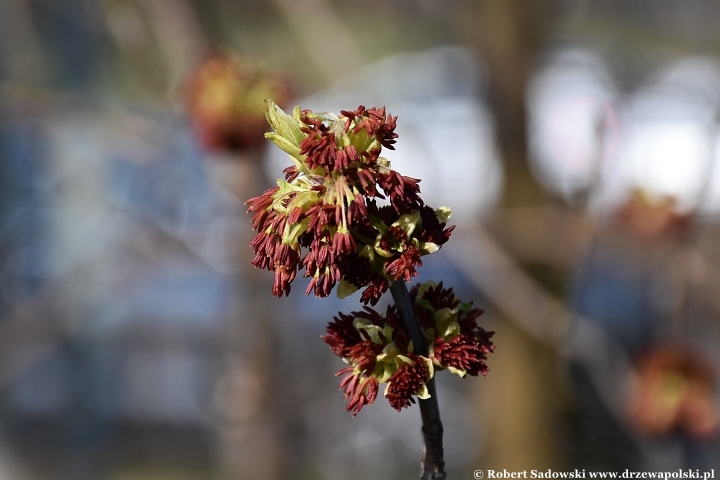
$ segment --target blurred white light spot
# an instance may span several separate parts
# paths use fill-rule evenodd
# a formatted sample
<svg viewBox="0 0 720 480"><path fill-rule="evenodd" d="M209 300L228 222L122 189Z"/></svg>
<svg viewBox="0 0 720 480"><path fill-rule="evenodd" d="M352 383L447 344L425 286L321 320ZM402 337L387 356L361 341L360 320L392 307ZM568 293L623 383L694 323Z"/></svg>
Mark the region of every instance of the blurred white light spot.
<svg viewBox="0 0 720 480"><path fill-rule="evenodd" d="M675 209L681 212L688 212L700 207L708 210L708 202L702 198L711 187L716 126L715 116L720 88L720 66L706 58L686 58L672 64L658 73L623 106L620 123L621 136L616 153L608 162L602 173L602 181L593 198L593 208L598 212L610 213L630 197L631 191L639 189L651 198L657 199L670 197L674 199Z"/></svg>
<svg viewBox="0 0 720 480"><path fill-rule="evenodd" d="M502 176L499 155L495 148L491 116L484 106L459 99L444 99L446 100L414 105L398 105L399 111L407 121L406 125L398 128L399 137L397 150L385 152L394 169L406 175L425 179L420 184L423 197L427 204L436 207L443 205L449 206L453 213L452 222L474 219L494 205L500 193Z"/></svg>
<svg viewBox="0 0 720 480"><path fill-rule="evenodd" d="M677 201L678 208L685 210L693 208L697 202L697 197L705 183L706 179L704 174L707 170L711 152L708 131L701 125L690 122L657 122L638 126L632 133L619 161L625 163L631 170L630 176L634 185L654 196L673 196Z"/></svg>
<svg viewBox="0 0 720 480"><path fill-rule="evenodd" d="M713 146L713 153L710 167L708 168L707 179L707 184L705 187L705 193L699 206L699 211L703 214L717 215L720 211L720 132L717 132L714 137Z"/></svg>
<svg viewBox="0 0 720 480"><path fill-rule="evenodd" d="M549 189L559 193L569 200L578 192L590 187L597 175L600 164L612 148L616 136L617 122L611 101L615 94L615 88L605 65L602 60L592 53L584 50L568 50L555 53L547 65L533 78L528 90L528 122L529 150L532 170L540 181Z"/></svg>

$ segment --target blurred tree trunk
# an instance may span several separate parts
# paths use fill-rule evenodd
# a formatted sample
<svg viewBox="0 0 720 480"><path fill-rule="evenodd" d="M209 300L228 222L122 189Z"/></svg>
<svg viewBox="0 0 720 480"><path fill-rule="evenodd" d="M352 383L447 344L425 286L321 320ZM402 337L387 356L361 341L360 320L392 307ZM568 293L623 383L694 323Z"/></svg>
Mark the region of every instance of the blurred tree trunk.
<svg viewBox="0 0 720 480"><path fill-rule="evenodd" d="M503 206L546 204L548 197L529 170L526 112L526 90L532 74L536 56L544 46L542 31L544 24L538 0L481 0L467 2L464 18L466 42L477 50L489 73L488 102L496 122L496 140L504 160L506 179ZM478 387L480 402L489 413L484 420L489 433L483 457L484 468L505 468L516 470L531 468L558 468L559 455L554 422L557 413L550 402L553 382L552 369L540 369L538 363L538 357L554 358L554 353L521 333L506 320L498 327L497 344L501 343L505 362L496 362L497 367L488 382Z"/></svg>
<svg viewBox="0 0 720 480"><path fill-rule="evenodd" d="M506 172L505 204L531 204L543 199L544 194L530 173L528 167L525 97L526 90L532 69L535 55L541 48L541 23L540 10L537 0L484 0L467 2L464 29L467 43L477 49L489 71L488 101L496 122L497 141L505 162Z"/></svg>

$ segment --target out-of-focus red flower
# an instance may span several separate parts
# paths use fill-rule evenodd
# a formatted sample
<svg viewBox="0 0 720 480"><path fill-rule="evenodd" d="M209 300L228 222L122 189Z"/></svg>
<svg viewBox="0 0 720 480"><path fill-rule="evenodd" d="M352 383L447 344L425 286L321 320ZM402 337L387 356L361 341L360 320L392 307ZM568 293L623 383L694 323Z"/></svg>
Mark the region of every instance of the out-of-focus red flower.
<svg viewBox="0 0 720 480"><path fill-rule="evenodd" d="M648 241L656 240L666 237L681 237L686 234L691 223L691 214L677 211L677 200L669 195L658 199L653 199L645 192L638 190L624 203L616 213L616 219L619 224L641 240Z"/></svg>
<svg viewBox="0 0 720 480"><path fill-rule="evenodd" d="M231 54L216 54L190 72L182 93L187 112L203 146L210 150L242 151L259 147L265 142L264 133L268 130L265 115L265 99L274 98L279 105L284 105L289 101L291 93L290 83L286 77L270 70L257 61Z"/></svg>
<svg viewBox="0 0 720 480"><path fill-rule="evenodd" d="M715 434L720 426L720 419L715 400L713 371L705 360L696 354L680 347L654 347L641 357L637 365L637 377L630 386L627 408L628 422L639 432L650 435L661 435L673 432L680 432L694 438L707 438Z"/></svg>

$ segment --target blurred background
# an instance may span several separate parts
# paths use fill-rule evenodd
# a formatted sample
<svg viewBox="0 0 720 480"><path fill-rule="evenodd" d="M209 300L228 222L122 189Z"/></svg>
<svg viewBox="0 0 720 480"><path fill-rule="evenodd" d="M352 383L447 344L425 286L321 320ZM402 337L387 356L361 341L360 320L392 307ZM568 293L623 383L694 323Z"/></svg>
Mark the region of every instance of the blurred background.
<svg viewBox="0 0 720 480"><path fill-rule="evenodd" d="M351 418L334 375L343 365L319 339L334 313L358 309L357 295L344 300L305 298L302 278L289 298L271 298L272 274L250 269L252 232L242 202L270 187L290 161L264 140L263 98L271 97L282 106L334 111L383 105L398 118L398 149L386 155L401 174L422 178L423 199L432 206L450 205L457 228L445 249L423 260L420 280L431 278L454 285L460 297L486 310L481 326L497 331L489 378L464 380L437 376L449 478L469 478L473 469L659 470L720 468L718 380L720 357L720 3L709 0L443 0L1 0L0 5L0 480L388 479L416 478L421 450L419 409L396 412L380 401Z"/></svg>

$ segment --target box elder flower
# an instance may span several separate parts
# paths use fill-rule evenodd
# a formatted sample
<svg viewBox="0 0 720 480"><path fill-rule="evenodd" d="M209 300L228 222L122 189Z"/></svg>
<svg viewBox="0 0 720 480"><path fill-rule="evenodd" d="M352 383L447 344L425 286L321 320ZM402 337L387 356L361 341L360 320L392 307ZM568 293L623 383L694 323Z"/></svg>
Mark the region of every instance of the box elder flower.
<svg viewBox="0 0 720 480"><path fill-rule="evenodd" d="M418 401L422 413L425 448L422 479L445 479L442 440L443 429L435 396L434 374L444 369L461 377L487 375L486 355L494 351L493 332L487 332L476 323L482 311L456 298L453 290L431 280L407 290L406 282L417 276L424 255L435 252L447 242L455 226L446 226L451 213L449 207L431 208L420 197L419 179L404 176L392 169L389 161L381 155L383 148L395 149L397 119L385 111L385 107L342 111L339 116L296 108L290 116L268 99L267 119L274 131L264 134L293 160L276 186L245 202L253 214L251 224L257 233L251 243L254 253L253 266L274 272L273 295L288 295L299 270L310 279L306 293L326 298L337 285L337 294L341 299L362 288L364 310L338 315L330 322L322 339L348 366L338 372L347 403L346 410L354 416L377 399L381 383L385 385L383 395L398 412ZM387 307L384 315L372 308L386 291L390 290L396 304Z"/></svg>
<svg viewBox="0 0 720 480"><path fill-rule="evenodd" d="M396 117L386 114L384 107L367 109L362 106L353 111L343 111L340 117L295 108L293 115L286 115L275 103L269 102L267 118L274 131L265 135L292 158L293 164L284 170L286 180L279 180L277 186L248 201L249 211L254 213L251 224L258 233L251 244L255 252L253 266L274 271L273 295L288 294L298 271L304 269L304 276L312 278L306 292L325 298L339 282L339 296L343 297L363 287L362 302L375 305L392 281L408 281L417 274L416 268L422 265L421 256L434 252L448 240L453 227L445 228L451 211L445 207L434 210L424 204L420 197L419 180L402 175L391 169L389 161L380 155L383 147L394 150ZM375 199L387 199L390 204L379 206Z"/></svg>

